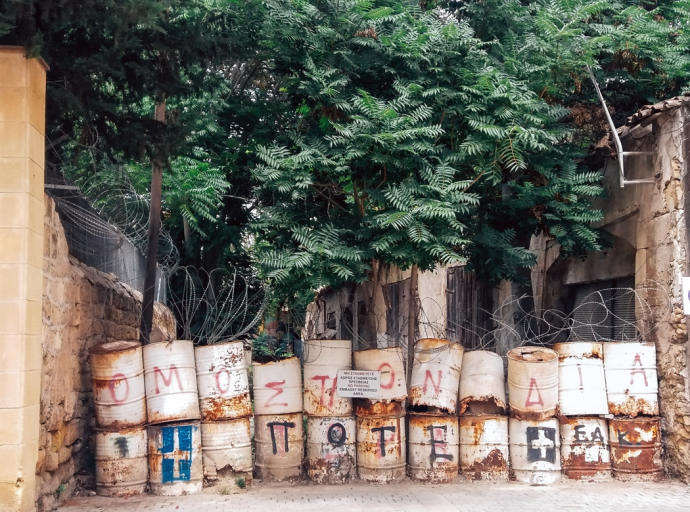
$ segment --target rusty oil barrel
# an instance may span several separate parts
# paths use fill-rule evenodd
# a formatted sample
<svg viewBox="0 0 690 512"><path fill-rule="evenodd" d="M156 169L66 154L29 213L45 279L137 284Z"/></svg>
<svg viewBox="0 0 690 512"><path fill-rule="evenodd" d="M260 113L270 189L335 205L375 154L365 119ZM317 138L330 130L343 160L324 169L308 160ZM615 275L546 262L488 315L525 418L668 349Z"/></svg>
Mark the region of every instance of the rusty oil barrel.
<svg viewBox="0 0 690 512"><path fill-rule="evenodd" d="M609 342L604 344L604 362L607 390L609 413L618 416L627 416L634 417L638 415L655 416L659 415L658 396L658 385L656 365L656 351L654 343L620 342Z"/></svg>
<svg viewBox="0 0 690 512"><path fill-rule="evenodd" d="M594 417L575 417L567 418L561 415L560 422L562 463L565 476L571 480L603 481L611 479L611 466L609 446L609 433L606 419Z"/></svg>
<svg viewBox="0 0 690 512"><path fill-rule="evenodd" d="M450 414L455 414L457 409L458 391L463 355L463 350L462 346L444 339L426 338L417 341L415 345L414 362L412 367L411 384L409 394L411 408L422 406L441 413Z"/></svg>
<svg viewBox="0 0 690 512"><path fill-rule="evenodd" d="M561 458L559 424L558 420L554 418L539 421L531 420L521 420L511 417L509 421L510 456L512 469L517 481L534 485L547 485L557 482L561 476Z"/></svg>
<svg viewBox="0 0 690 512"><path fill-rule="evenodd" d="M497 353L481 350L464 352L459 387L459 415L469 411L473 414L502 414L506 411L505 377L503 359Z"/></svg>
<svg viewBox="0 0 690 512"><path fill-rule="evenodd" d="M553 350L541 347L522 346L511 350L507 353L508 361L508 388L510 411L511 416L520 419L541 421L557 415L558 409L558 354Z"/></svg>
<svg viewBox="0 0 690 512"><path fill-rule="evenodd" d="M142 347L140 343L128 341L114 341L92 347L89 351L95 414L97 424L99 428L111 430L121 430L146 424L147 418Z"/></svg>
<svg viewBox="0 0 690 512"><path fill-rule="evenodd" d="M459 418L460 470L465 477L472 480L496 480L508 478L509 455L508 417L499 415L464 415Z"/></svg>
<svg viewBox="0 0 690 512"><path fill-rule="evenodd" d="M375 371L380 371L380 378L381 394L379 399L371 401L393 402L406 400L407 396L406 374L403 362L404 360L402 348L396 348L372 349L354 352L354 366L355 370Z"/></svg>
<svg viewBox="0 0 690 512"><path fill-rule="evenodd" d="M148 344L143 347L143 352L148 418L149 424L158 424L191 420L196 420L200 418L199 404L193 342L186 340L178 340L170 342L160 342Z"/></svg>
<svg viewBox="0 0 690 512"><path fill-rule="evenodd" d="M608 413L608 405L604 372L603 351L601 343L584 342L566 342L555 344L553 348L559 355L559 406L561 415L570 416L604 415Z"/></svg>
<svg viewBox="0 0 690 512"><path fill-rule="evenodd" d="M229 342L198 347L194 348L201 420L205 422L234 419L247 417L253 415L248 382L248 376L243 342Z"/></svg>
<svg viewBox="0 0 690 512"><path fill-rule="evenodd" d="M204 476L210 480L217 479L218 473L226 469L236 472L249 472L253 470L252 448L249 417L230 420L205 422L201 422L201 433L203 464Z"/></svg>
<svg viewBox="0 0 690 512"><path fill-rule="evenodd" d="M294 414L268 415L254 415L255 424L256 468L257 478L267 482L293 481L299 479L302 474L302 464L304 453L303 424L303 414L299 412Z"/></svg>
<svg viewBox="0 0 690 512"><path fill-rule="evenodd" d="M330 417L310 416L307 420L307 447L306 470L310 479L320 484L343 484L349 482L356 472L356 420L354 416L338 416Z"/></svg>
<svg viewBox="0 0 690 512"><path fill-rule="evenodd" d="M656 417L619 418L609 419L609 432L611 447L611 460L614 478L625 481L662 481L664 472L662 458L660 419Z"/></svg>
<svg viewBox="0 0 690 512"><path fill-rule="evenodd" d="M148 454L150 473L150 489L152 494L163 496L178 496L197 493L202 490L203 480L203 474L200 421L193 421L162 425L152 425L148 427Z"/></svg>
<svg viewBox="0 0 690 512"><path fill-rule="evenodd" d="M408 475L415 480L433 483L450 483L458 476L459 445L458 420L455 415L444 415L411 413L409 417L408 456Z"/></svg>
<svg viewBox="0 0 690 512"><path fill-rule="evenodd" d="M114 431L106 431L96 430L95 435L95 453L96 487L97 494L102 496L119 497L129 497L145 493L148 481L147 430L145 426L141 426Z"/></svg>
<svg viewBox="0 0 690 512"><path fill-rule="evenodd" d="M303 407L302 374L301 362L296 356L286 359L265 363L253 363L253 372L254 410L256 415L270 415L270 416L302 413Z"/></svg>
<svg viewBox="0 0 690 512"><path fill-rule="evenodd" d="M374 402L364 399L355 399L355 403L357 427L357 467L358 475L361 480L380 483L387 483L403 479L406 474L406 440L405 407L404 402Z"/></svg>
<svg viewBox="0 0 690 512"><path fill-rule="evenodd" d="M304 413L309 416L322 416L327 417L352 415L352 399L339 397L336 392L338 370L352 370L352 340L307 340L304 345Z"/></svg>

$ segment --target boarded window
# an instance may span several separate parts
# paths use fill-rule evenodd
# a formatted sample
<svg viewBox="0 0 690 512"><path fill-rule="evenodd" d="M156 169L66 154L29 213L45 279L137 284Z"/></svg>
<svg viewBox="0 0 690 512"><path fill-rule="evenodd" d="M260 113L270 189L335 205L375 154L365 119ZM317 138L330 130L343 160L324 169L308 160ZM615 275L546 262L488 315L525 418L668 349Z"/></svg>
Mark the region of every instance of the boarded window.
<svg viewBox="0 0 690 512"><path fill-rule="evenodd" d="M491 318L491 314L493 310L493 287L476 279L474 273L467 270L463 267L452 267L447 270L446 294L447 306L447 335L450 340L460 343L465 349L471 349L484 348L489 350L493 348L493 337L491 332L494 327Z"/></svg>
<svg viewBox="0 0 690 512"><path fill-rule="evenodd" d="M386 333L389 347L395 347L406 346L410 290L410 278L401 281L389 284L384 286L384 296L386 299Z"/></svg>
<svg viewBox="0 0 690 512"><path fill-rule="evenodd" d="M632 340L636 338L636 318L635 314L636 300L633 292L634 286L634 277L625 278L578 285L574 285L575 293L575 302L572 316L573 326L570 339L586 341L621 341Z"/></svg>

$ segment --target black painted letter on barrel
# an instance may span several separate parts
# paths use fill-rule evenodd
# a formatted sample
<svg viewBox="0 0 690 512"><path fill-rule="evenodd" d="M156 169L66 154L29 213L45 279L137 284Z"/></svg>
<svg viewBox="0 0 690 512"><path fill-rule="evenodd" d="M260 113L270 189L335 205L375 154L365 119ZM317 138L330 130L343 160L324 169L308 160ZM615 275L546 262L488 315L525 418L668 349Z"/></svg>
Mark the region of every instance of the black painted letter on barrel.
<svg viewBox="0 0 690 512"><path fill-rule="evenodd" d="M273 454L277 454L277 449L275 433L274 428L276 426L282 426L284 429L284 443L285 453L289 452L288 433L288 428L295 428L295 422L271 422L267 424L271 431L271 435Z"/></svg>
<svg viewBox="0 0 690 512"><path fill-rule="evenodd" d="M454 460L452 454L445 453L447 446L445 439L447 431L447 426L426 426L429 431L431 444L431 460L433 461L439 458L445 459L450 461ZM436 439L435 432L439 431L443 432L442 439ZM441 453L437 452L436 447L438 446L444 451Z"/></svg>
<svg viewBox="0 0 690 512"><path fill-rule="evenodd" d="M339 447L344 445L347 436L345 428L341 423L335 423L329 427L327 435L329 442L335 447Z"/></svg>
<svg viewBox="0 0 690 512"><path fill-rule="evenodd" d="M380 445L381 457L385 457L385 431L396 432L396 426L381 426L383 427L372 428L371 431L374 432L380 432Z"/></svg>

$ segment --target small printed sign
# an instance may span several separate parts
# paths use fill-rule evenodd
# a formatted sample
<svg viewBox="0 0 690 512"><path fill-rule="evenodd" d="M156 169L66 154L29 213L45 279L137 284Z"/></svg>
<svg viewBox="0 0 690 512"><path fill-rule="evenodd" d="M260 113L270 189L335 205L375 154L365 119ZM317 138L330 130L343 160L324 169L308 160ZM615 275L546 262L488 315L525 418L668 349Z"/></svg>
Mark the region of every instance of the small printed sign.
<svg viewBox="0 0 690 512"><path fill-rule="evenodd" d="M380 371L339 370L337 376L337 396L344 398L380 398Z"/></svg>
<svg viewBox="0 0 690 512"><path fill-rule="evenodd" d="M682 283L683 303L684 315L690 315L690 277L682 277Z"/></svg>

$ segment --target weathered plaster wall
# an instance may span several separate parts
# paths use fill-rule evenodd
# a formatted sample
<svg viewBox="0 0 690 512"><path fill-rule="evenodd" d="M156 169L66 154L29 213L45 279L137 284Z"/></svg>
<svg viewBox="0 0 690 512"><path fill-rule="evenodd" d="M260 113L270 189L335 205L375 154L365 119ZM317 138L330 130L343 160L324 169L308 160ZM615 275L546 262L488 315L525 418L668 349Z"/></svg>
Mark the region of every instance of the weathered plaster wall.
<svg viewBox="0 0 690 512"><path fill-rule="evenodd" d="M70 256L63 229L52 199L46 196L44 249L42 363L40 410L39 458L36 468L36 504L39 512L50 511L74 491L76 484L75 476L78 472L93 473L93 450L90 440L94 425L93 408L88 359L88 349L97 344L115 340L138 340L138 330L141 305L141 294L116 279L113 274L105 274L82 264ZM175 321L171 312L161 304L156 303L154 325L160 328L164 336L171 338L175 337Z"/></svg>
<svg viewBox="0 0 690 512"><path fill-rule="evenodd" d="M652 306L653 314L645 321L639 320L644 316L638 308L638 324L646 340L656 343L665 464L668 473L690 482L690 398L687 364L687 324L682 312L682 276L688 275L688 241L685 214L685 195L690 177L687 172L688 130L685 125L690 117L690 108L684 107L666 112L632 129L622 141L625 150L653 152L654 156L637 155L626 158L626 179L655 178L655 184L639 184L620 187L618 162L612 159L605 169L606 197L598 200L597 206L606 213L602 226L614 235L614 247L583 262L576 259L555 261L547 270L545 307L563 309L563 286L634 274L637 293ZM645 290L647 285L660 288L664 292ZM667 306L670 297L671 311Z"/></svg>

